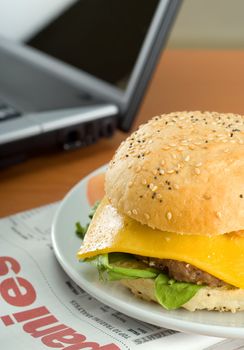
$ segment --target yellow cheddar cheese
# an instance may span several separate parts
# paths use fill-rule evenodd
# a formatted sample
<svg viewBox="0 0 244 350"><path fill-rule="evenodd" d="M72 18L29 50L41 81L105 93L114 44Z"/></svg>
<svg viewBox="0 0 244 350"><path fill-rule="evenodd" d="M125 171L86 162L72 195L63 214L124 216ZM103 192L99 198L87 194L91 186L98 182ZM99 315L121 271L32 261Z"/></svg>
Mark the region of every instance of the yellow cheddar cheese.
<svg viewBox="0 0 244 350"><path fill-rule="evenodd" d="M86 234L84 241L77 255L79 259L91 257L101 254L113 252L121 252L142 255L142 256L153 257L164 259L172 259L189 263L236 287L244 289L244 237L233 233L210 237L197 235L182 235L174 233L165 232L143 225L128 217L119 214L115 208L111 206L105 198L99 206Z"/></svg>

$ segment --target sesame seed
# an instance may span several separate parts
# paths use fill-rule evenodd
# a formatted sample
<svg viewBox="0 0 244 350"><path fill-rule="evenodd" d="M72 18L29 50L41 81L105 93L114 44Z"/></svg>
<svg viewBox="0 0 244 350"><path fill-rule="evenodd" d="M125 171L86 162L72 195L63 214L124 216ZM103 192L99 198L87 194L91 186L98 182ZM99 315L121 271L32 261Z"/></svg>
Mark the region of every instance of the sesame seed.
<svg viewBox="0 0 244 350"><path fill-rule="evenodd" d="M201 172L199 168L195 168L194 170L195 174L199 175Z"/></svg>
<svg viewBox="0 0 244 350"><path fill-rule="evenodd" d="M187 162L190 160L190 156L188 155L183 159Z"/></svg>
<svg viewBox="0 0 244 350"><path fill-rule="evenodd" d="M217 211L219 212L216 212L216 216L220 219L222 216L221 212Z"/></svg>
<svg viewBox="0 0 244 350"><path fill-rule="evenodd" d="M159 188L155 185L151 190L154 192Z"/></svg>
<svg viewBox="0 0 244 350"><path fill-rule="evenodd" d="M165 171L162 169L160 169L159 172L162 176L163 175L165 174Z"/></svg>
<svg viewBox="0 0 244 350"><path fill-rule="evenodd" d="M167 212L167 214L166 215L168 220L171 220L172 218L172 213L171 212Z"/></svg>
<svg viewBox="0 0 244 350"><path fill-rule="evenodd" d="M132 213L131 210L127 211L128 216L129 215L133 214Z"/></svg>
<svg viewBox="0 0 244 350"><path fill-rule="evenodd" d="M177 190L180 188L178 184L173 184L173 187Z"/></svg>
<svg viewBox="0 0 244 350"><path fill-rule="evenodd" d="M128 187L130 187L134 184L133 183L131 180L128 184Z"/></svg>
<svg viewBox="0 0 244 350"><path fill-rule="evenodd" d="M202 166L202 162L200 162L194 165L197 167L201 167Z"/></svg>
<svg viewBox="0 0 244 350"><path fill-rule="evenodd" d="M208 200L211 199L211 195L209 194L204 194L204 196L203 197Z"/></svg>
<svg viewBox="0 0 244 350"><path fill-rule="evenodd" d="M173 169L169 170L168 169L167 173L170 174L174 173L175 170Z"/></svg>
<svg viewBox="0 0 244 350"><path fill-rule="evenodd" d="M150 219L150 215L148 213L144 213L145 218L148 220Z"/></svg>
<svg viewBox="0 0 244 350"><path fill-rule="evenodd" d="M133 209L132 212L134 215L137 215L138 213L136 209Z"/></svg>
<svg viewBox="0 0 244 350"><path fill-rule="evenodd" d="M176 154L172 154L172 158L175 159L177 158Z"/></svg>
<svg viewBox="0 0 244 350"><path fill-rule="evenodd" d="M170 148L170 147L166 145L161 148L164 150L169 150Z"/></svg>
<svg viewBox="0 0 244 350"><path fill-rule="evenodd" d="M188 140L182 140L181 143L183 145L188 145Z"/></svg>
<svg viewBox="0 0 244 350"><path fill-rule="evenodd" d="M157 199L161 199L162 197L163 196L159 193L157 193L156 196Z"/></svg>
<svg viewBox="0 0 244 350"><path fill-rule="evenodd" d="M142 182L143 185L146 185L147 183L146 179L143 179Z"/></svg>

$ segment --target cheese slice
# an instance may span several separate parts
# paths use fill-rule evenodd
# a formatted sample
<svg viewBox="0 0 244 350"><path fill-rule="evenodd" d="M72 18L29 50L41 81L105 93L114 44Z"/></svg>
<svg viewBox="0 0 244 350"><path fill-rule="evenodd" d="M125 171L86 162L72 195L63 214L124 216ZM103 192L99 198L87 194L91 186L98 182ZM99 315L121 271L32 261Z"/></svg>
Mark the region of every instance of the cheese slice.
<svg viewBox="0 0 244 350"><path fill-rule="evenodd" d="M91 257L101 254L113 252L120 252L136 254L149 257L154 257L164 259L172 259L185 262L193 265L234 286L244 289L244 237L233 233L210 237L197 235L182 235L174 233L164 232L156 229L152 229L145 225L143 225L128 217L119 214L115 208L111 206L105 198L99 206L89 228L82 245L77 255L79 259Z"/></svg>

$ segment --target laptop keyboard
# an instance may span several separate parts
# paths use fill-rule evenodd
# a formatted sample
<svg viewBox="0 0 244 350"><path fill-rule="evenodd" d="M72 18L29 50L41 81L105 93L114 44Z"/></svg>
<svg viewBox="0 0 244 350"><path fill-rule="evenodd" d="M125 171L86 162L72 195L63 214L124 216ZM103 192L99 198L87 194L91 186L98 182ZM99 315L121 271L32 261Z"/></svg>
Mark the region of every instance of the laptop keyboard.
<svg viewBox="0 0 244 350"><path fill-rule="evenodd" d="M1 98L0 99L0 122L8 119L17 117L21 116L21 112L11 105L6 102Z"/></svg>

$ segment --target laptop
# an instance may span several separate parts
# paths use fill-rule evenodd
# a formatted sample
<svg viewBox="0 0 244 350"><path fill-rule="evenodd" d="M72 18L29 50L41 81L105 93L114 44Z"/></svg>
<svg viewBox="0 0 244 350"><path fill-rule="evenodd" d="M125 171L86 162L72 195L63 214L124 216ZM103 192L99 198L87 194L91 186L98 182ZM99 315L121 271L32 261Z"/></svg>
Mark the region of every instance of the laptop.
<svg viewBox="0 0 244 350"><path fill-rule="evenodd" d="M18 29L18 39L0 38L0 166L3 167L22 160L37 153L53 149L61 149L68 150L97 142L102 137L111 137L117 129L128 131L132 124L144 93L181 2L180 0L62 0L54 2L45 2L42 11L27 11L23 27Z"/></svg>

